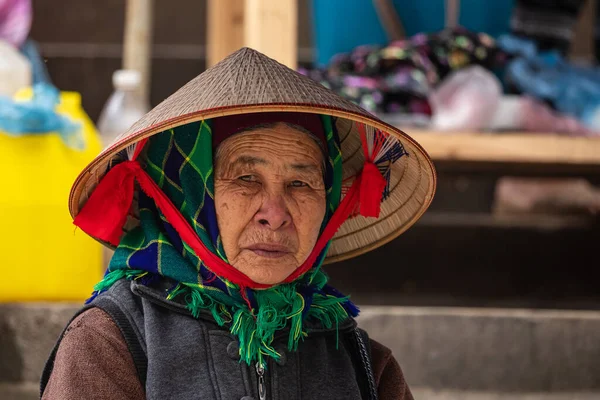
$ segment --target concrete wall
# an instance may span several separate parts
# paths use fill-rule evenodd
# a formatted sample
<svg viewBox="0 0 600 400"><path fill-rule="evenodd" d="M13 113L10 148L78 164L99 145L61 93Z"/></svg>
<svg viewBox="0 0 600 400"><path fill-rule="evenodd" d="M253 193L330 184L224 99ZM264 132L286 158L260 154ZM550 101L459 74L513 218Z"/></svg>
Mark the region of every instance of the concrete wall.
<svg viewBox="0 0 600 400"><path fill-rule="evenodd" d="M398 307L365 307L358 323L375 338L390 347L403 368L408 382L415 386L440 390L514 392L545 392L600 391L600 312L487 309Z"/></svg>

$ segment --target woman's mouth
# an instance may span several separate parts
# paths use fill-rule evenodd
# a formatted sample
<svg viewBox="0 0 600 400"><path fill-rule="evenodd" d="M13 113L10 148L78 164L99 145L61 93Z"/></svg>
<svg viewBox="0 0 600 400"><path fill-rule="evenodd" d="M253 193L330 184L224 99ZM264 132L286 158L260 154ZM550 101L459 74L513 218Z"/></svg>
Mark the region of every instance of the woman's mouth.
<svg viewBox="0 0 600 400"><path fill-rule="evenodd" d="M259 243L261 244L255 244L247 247L246 249L253 251L257 255L268 258L279 258L284 256L290 253L289 247L283 245L275 244Z"/></svg>

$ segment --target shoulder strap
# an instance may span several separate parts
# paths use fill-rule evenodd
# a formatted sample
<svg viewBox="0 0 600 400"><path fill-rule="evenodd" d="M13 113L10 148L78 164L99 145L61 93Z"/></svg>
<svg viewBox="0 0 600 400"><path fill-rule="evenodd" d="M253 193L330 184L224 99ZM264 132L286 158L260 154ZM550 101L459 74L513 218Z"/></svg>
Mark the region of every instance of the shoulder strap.
<svg viewBox="0 0 600 400"><path fill-rule="evenodd" d="M369 339L367 332L359 328L356 328L349 332L349 340L351 347L351 354L362 399L367 400L378 400L378 395L377 388L374 375L371 358L371 351Z"/></svg>
<svg viewBox="0 0 600 400"><path fill-rule="evenodd" d="M133 359L139 379L144 389L145 389L148 362L146 353L144 351L137 336L125 314L112 300L102 296L95 299L93 303L85 306L76 313L71 319L61 334L48 359L45 365L40 382L40 397L42 396L47 385L53 370L57 352L61 342L67 329L72 322L76 318L84 312L95 307L99 308L106 312L113 320L121 332Z"/></svg>
<svg viewBox="0 0 600 400"><path fill-rule="evenodd" d="M129 350L132 356L137 373L142 386L145 390L146 382L148 361L146 353L141 345L140 340L127 316L116 303L107 297L99 297L95 300L93 305L101 309L110 315L121 332Z"/></svg>

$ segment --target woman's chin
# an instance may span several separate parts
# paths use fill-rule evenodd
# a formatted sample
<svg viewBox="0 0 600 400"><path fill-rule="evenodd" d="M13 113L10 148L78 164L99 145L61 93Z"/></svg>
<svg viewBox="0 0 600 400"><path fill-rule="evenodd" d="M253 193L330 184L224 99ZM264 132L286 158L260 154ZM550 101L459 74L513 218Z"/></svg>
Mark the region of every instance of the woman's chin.
<svg viewBox="0 0 600 400"><path fill-rule="evenodd" d="M242 260L232 265L237 269L243 273L256 283L270 285L275 285L284 281L298 266L296 259L290 254L275 255L273 254L261 255L255 253L255 257L250 260Z"/></svg>

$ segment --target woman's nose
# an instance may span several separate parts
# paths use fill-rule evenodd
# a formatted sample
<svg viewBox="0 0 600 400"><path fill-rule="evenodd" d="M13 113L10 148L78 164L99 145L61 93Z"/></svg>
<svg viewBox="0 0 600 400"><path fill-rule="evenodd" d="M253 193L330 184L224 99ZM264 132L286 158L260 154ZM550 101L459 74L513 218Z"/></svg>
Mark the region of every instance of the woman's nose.
<svg viewBox="0 0 600 400"><path fill-rule="evenodd" d="M291 216L288 211L284 198L281 194L272 194L267 196L263 202L261 207L255 216L255 220L260 224L269 228L272 230L276 230L291 225Z"/></svg>

